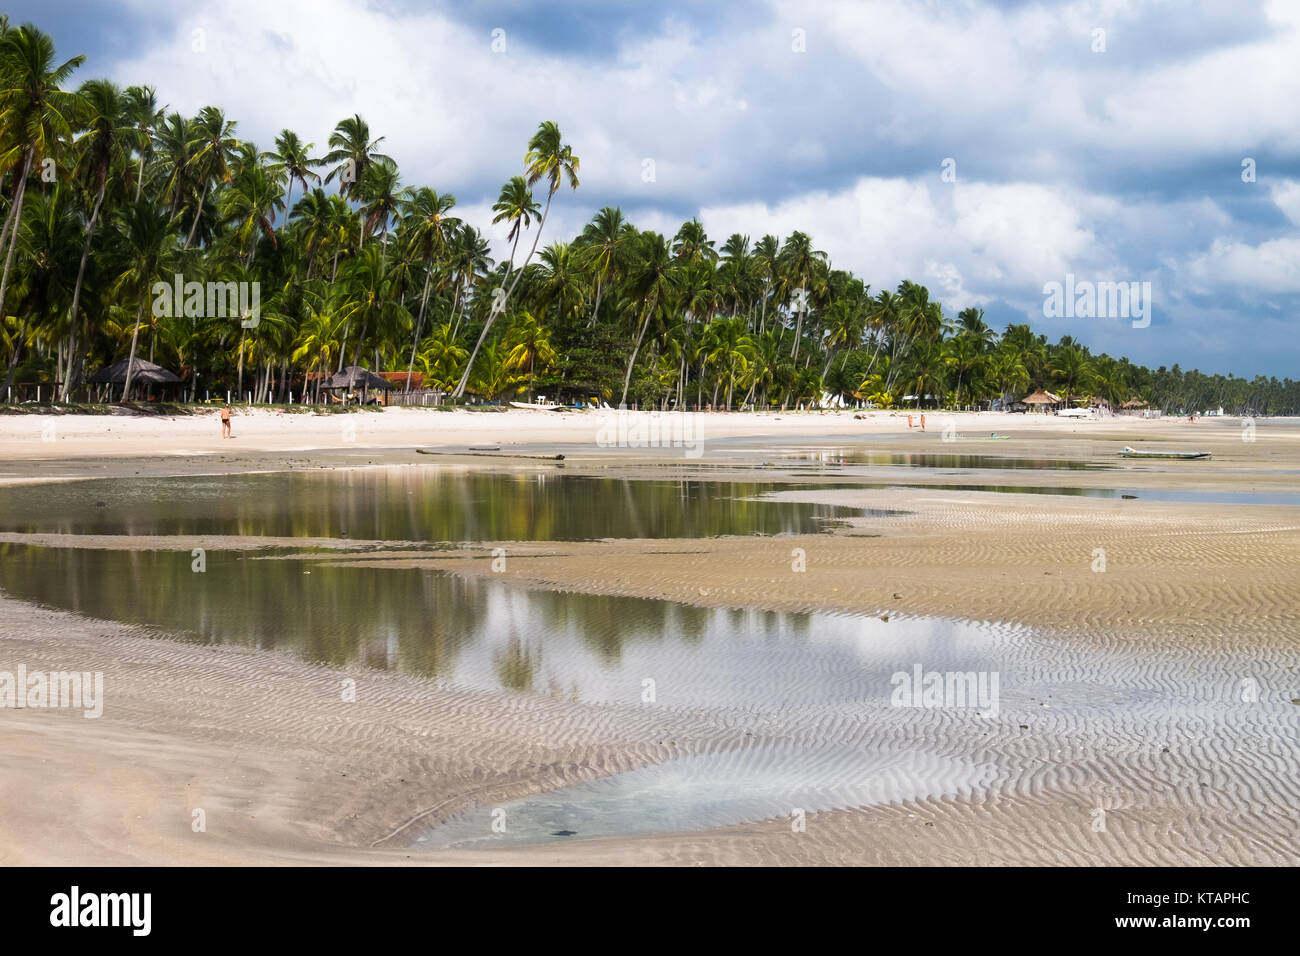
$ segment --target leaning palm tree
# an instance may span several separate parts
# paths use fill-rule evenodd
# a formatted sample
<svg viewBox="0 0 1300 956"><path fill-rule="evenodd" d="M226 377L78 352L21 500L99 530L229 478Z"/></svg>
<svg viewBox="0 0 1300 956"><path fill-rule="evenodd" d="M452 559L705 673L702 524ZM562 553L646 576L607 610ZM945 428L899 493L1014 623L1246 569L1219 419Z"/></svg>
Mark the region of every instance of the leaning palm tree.
<svg viewBox="0 0 1300 956"><path fill-rule="evenodd" d="M4 87L0 92L0 127L4 132L3 146L0 150L0 172L16 170L17 188L4 227L0 229L0 250L8 243L3 273L0 279L0 316L4 316L10 274L28 178L35 163L58 159L65 145L71 141L84 107L80 97L59 88L86 59L81 54L55 66L55 49L51 37L29 24L0 34L0 72Z"/></svg>
<svg viewBox="0 0 1300 956"><path fill-rule="evenodd" d="M242 145L233 134L236 122L226 120L223 110L213 106L205 106L199 112L190 126L191 137L189 162L202 185L192 223L183 247L187 249L193 244L210 189L214 181L227 185L234 179L230 163Z"/></svg>
<svg viewBox="0 0 1300 956"><path fill-rule="evenodd" d="M522 234L539 215L540 209L524 177L517 176L510 179L502 188L497 201L492 208L496 212L493 223L507 222L511 225L506 238L511 244L511 253L505 269L502 285L492 296L492 306L460 381L453 392L453 398L460 398L466 389L478 352L482 347L495 320L504 310L508 292L503 288L513 269L518 246Z"/></svg>
<svg viewBox="0 0 1300 956"><path fill-rule="evenodd" d="M125 113L122 95L114 84L106 80L92 80L82 85L79 93L87 108L87 130L78 141L81 148L78 166L82 170L94 195L93 207L86 226L84 242L70 309L68 339L70 367L63 384L62 399L67 402L80 377L80 362L77 353L78 316L82 288L92 240L99 220L111 168L125 164L134 132Z"/></svg>
<svg viewBox="0 0 1300 956"><path fill-rule="evenodd" d="M579 187L578 172L580 161L568 144L564 144L557 124L552 121L543 121L530 140L525 158L525 172L527 184L531 186L544 179L548 182L547 197L529 253L515 274L514 280L494 304L493 317L505 309L511 295L536 251L549 211L553 197L566 180L574 191ZM467 366L466 373L453 396L458 397L463 394L471 370ZM476 354L492 322L491 316L475 348ZM473 356L468 366L473 366Z"/></svg>
<svg viewBox="0 0 1300 956"><path fill-rule="evenodd" d="M454 235L449 252L448 267L456 277L456 292L453 298L452 313L454 317L453 332L458 334L463 315L463 303L474 286L483 281L494 267L490 255L490 245L474 227L463 223Z"/></svg>

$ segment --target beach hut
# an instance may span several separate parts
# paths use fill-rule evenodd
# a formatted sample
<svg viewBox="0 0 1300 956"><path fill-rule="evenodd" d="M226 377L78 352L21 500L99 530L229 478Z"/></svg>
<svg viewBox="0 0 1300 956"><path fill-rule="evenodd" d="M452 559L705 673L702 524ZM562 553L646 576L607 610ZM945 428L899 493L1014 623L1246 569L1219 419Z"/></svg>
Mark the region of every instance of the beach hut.
<svg viewBox="0 0 1300 956"><path fill-rule="evenodd" d="M392 387L389 382L382 377L360 366L348 366L330 378L325 387L333 391L344 390L345 394L342 401L347 402L352 394L360 389L362 393L360 401L365 403L369 389L388 390Z"/></svg>
<svg viewBox="0 0 1300 956"><path fill-rule="evenodd" d="M131 376L132 390L141 387L156 386L160 388L179 385L182 381L177 375L155 364L137 357L133 360L122 359L100 369L89 377L89 383L102 386L125 385L128 364L130 360L132 372Z"/></svg>
<svg viewBox="0 0 1300 956"><path fill-rule="evenodd" d="M1044 413L1055 409L1063 403L1061 398L1041 388L1021 400L1023 404L1034 407Z"/></svg>

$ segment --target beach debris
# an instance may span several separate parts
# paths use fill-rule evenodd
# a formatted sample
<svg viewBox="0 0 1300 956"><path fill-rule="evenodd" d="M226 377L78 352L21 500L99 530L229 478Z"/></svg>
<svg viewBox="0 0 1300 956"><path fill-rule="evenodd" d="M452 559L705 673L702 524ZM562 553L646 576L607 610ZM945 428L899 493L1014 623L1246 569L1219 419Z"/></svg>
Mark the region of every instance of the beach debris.
<svg viewBox="0 0 1300 956"><path fill-rule="evenodd" d="M1128 494L1122 494L1120 499L1131 500L1136 500L1139 496Z"/></svg>
<svg viewBox="0 0 1300 956"><path fill-rule="evenodd" d="M893 595L893 599L897 600L901 600L902 599L902 595L896 592Z"/></svg>
<svg viewBox="0 0 1300 956"><path fill-rule="evenodd" d="M569 836L576 835L577 831L574 831L566 829L561 829L552 833L553 836L567 837Z"/></svg>
<svg viewBox="0 0 1300 956"><path fill-rule="evenodd" d="M416 448L415 451L420 454L431 455L462 455L524 459L551 461L563 461L565 456L561 454L555 455L536 455L505 453L485 452L472 450L464 452L422 448Z"/></svg>

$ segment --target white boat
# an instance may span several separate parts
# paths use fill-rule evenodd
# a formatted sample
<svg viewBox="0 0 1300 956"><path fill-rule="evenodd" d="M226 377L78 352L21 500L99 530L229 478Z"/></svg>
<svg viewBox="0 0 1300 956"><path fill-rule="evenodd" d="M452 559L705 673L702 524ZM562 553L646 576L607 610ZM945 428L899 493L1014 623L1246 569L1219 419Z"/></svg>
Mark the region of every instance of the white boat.
<svg viewBox="0 0 1300 956"><path fill-rule="evenodd" d="M567 406L544 400L532 403L513 401L509 403L512 407L523 409L555 411L565 411L569 410Z"/></svg>

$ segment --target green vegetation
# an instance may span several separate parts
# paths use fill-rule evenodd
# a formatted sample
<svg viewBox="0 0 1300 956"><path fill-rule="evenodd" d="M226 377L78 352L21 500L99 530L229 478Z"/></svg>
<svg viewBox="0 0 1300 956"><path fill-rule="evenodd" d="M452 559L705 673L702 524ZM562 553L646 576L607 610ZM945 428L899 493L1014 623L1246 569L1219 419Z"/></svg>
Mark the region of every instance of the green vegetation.
<svg viewBox="0 0 1300 956"><path fill-rule="evenodd" d="M187 118L160 105L153 88L90 80L71 90L82 56L59 62L52 40L34 27L0 23L0 262L1 397L16 384L22 397L88 398L86 372L133 354L180 374L182 399L206 392L319 400L321 379L352 363L385 372L418 372L427 386L484 400L530 395L636 403L643 407L783 407L820 400L824 393L889 406L979 407L1038 388L1120 402L1136 397L1167 411L1223 406L1229 413L1300 414L1300 382L1147 368L1090 351L1068 336L1052 345L1025 324L992 331L977 308L949 317L923 286L907 281L875 294L863 280L831 266L807 234L728 237L719 249L694 219L669 237L635 228L618 209L604 208L570 241L545 232L552 205L579 186L580 161L553 122L543 122L527 145L522 174L509 177L492 209L508 230L509 257L495 264L483 235L456 217L453 194L402 182L399 169L361 115L339 121L322 154L287 128L266 151L238 137L237 124L212 105ZM157 314L151 288L180 274L188 281L260 283L260 323L248 328L234 318Z"/></svg>

